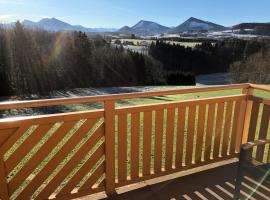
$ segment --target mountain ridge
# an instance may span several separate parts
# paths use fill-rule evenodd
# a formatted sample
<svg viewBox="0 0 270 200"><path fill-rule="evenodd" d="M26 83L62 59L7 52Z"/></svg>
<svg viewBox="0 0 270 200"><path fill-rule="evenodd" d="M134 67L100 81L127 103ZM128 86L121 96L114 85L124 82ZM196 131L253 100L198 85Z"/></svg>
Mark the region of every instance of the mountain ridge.
<svg viewBox="0 0 270 200"><path fill-rule="evenodd" d="M145 35L150 35L161 34L166 32L171 28L162 25L155 22L144 20L140 20L138 23L131 27L127 26L125 26L121 28L117 31L119 33L128 34L132 33L134 34Z"/></svg>
<svg viewBox="0 0 270 200"><path fill-rule="evenodd" d="M185 32L196 31L222 31L227 29L227 28L221 25L213 23L213 22L206 21L192 17L190 17L190 18L181 24L172 29L171 29L167 32L171 34L176 34Z"/></svg>
<svg viewBox="0 0 270 200"><path fill-rule="evenodd" d="M21 21L22 25L28 28L35 29L43 29L49 31L74 31L93 32L115 32L118 30L115 28L88 28L81 25L72 25L66 22L65 22L53 17L54 18L44 18L36 22L30 20L24 19L26 20ZM9 24L5 24L6 27L11 27L15 25L15 23L13 22Z"/></svg>
<svg viewBox="0 0 270 200"><path fill-rule="evenodd" d="M270 22L263 23L253 22L246 22L235 25L230 27L226 27L212 22L202 20L194 17L191 17L181 24L177 26L168 27L152 21L142 20L132 26L124 26L120 29L110 28L89 28L79 25L72 25L66 22L60 20L56 18L44 18L36 22L26 19L21 22L25 27L35 29L43 29L49 31L77 31L102 33L103 32L122 34L133 34L145 36L150 36L163 34L167 34L198 33L215 32L239 29L244 30L244 32L264 34L265 33L270 34ZM11 29L17 23L13 22L8 24L0 24L0 25ZM247 29L254 29L253 32Z"/></svg>

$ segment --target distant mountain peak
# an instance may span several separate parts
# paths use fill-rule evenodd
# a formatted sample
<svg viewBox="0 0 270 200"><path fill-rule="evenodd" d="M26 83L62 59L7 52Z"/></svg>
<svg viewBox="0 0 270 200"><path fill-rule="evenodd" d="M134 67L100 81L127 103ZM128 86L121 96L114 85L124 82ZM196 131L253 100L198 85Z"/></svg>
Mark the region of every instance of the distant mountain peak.
<svg viewBox="0 0 270 200"><path fill-rule="evenodd" d="M194 20L201 20L199 19L194 17L190 17L187 21Z"/></svg>
<svg viewBox="0 0 270 200"><path fill-rule="evenodd" d="M132 34L145 35L154 35L164 33L170 29L170 28L159 24L155 22L145 20L141 20L133 26L131 27L125 26L118 30L119 33L129 34L134 33Z"/></svg>
<svg viewBox="0 0 270 200"><path fill-rule="evenodd" d="M178 26L174 28L167 32L171 34L176 34L185 32L194 31L219 31L227 29L223 26L210 22L199 19L194 17L191 17L183 23Z"/></svg>
<svg viewBox="0 0 270 200"><path fill-rule="evenodd" d="M72 25L66 22L60 20L54 17L50 18L43 18L39 21L38 22L34 22L29 20L24 20L21 22L25 27L30 28L36 28L43 29L49 31L74 31L93 32L115 32L116 30L117 29L109 28L87 28L80 25Z"/></svg>

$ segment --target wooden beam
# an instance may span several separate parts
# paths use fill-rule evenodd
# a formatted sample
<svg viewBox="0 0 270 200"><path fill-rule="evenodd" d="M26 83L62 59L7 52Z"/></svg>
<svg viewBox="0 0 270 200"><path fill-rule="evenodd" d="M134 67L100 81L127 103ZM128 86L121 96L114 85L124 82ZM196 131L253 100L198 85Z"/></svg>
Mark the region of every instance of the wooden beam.
<svg viewBox="0 0 270 200"><path fill-rule="evenodd" d="M251 114L253 102L254 101L250 100L247 98L245 103L246 105L244 117L244 124L242 138L242 144L243 144L247 143L249 130L250 122L251 118ZM251 96L254 94L254 88L249 88L247 89L243 89L242 93L248 95L248 96L246 97Z"/></svg>
<svg viewBox="0 0 270 200"><path fill-rule="evenodd" d="M115 102L113 101L105 101L104 105L105 111L105 171L106 177L105 179L106 183L105 187L107 195L111 195L115 193Z"/></svg>

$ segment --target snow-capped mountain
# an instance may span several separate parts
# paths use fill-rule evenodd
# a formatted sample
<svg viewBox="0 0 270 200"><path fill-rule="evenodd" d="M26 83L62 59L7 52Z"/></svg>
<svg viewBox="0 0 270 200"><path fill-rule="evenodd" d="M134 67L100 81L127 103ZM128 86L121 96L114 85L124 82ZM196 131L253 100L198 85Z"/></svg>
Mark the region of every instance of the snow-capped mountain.
<svg viewBox="0 0 270 200"><path fill-rule="evenodd" d="M37 22L35 22L28 20L24 20L21 22L25 27L30 28L36 28L43 29L49 31L74 31L93 32L114 32L118 29L108 28L87 28L80 25L72 25L55 18L44 18Z"/></svg>
<svg viewBox="0 0 270 200"><path fill-rule="evenodd" d="M125 26L118 30L119 33L129 34L132 33L140 35L152 35L161 34L166 32L171 28L158 24L159 23L148 21L142 20L138 22L138 23L131 27Z"/></svg>
<svg viewBox="0 0 270 200"><path fill-rule="evenodd" d="M186 32L192 32L209 31L222 31L227 29L226 27L210 22L201 20L193 17L192 17L180 25L174 28L169 30L168 33L171 34L176 34Z"/></svg>
<svg viewBox="0 0 270 200"><path fill-rule="evenodd" d="M59 20L55 18L45 18L43 19L38 22L37 22L36 26L39 28L44 29L50 31L55 31L62 30L69 31L75 29L73 28L77 28L65 22Z"/></svg>

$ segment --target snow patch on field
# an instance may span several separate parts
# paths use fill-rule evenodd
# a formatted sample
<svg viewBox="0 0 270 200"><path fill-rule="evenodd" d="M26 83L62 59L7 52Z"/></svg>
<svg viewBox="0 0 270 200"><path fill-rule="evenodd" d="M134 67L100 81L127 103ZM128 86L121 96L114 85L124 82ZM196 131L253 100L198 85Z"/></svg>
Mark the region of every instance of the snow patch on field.
<svg viewBox="0 0 270 200"><path fill-rule="evenodd" d="M226 85L231 84L231 80L229 74L230 73L216 73L214 74L200 75L196 77L196 84L199 85Z"/></svg>

